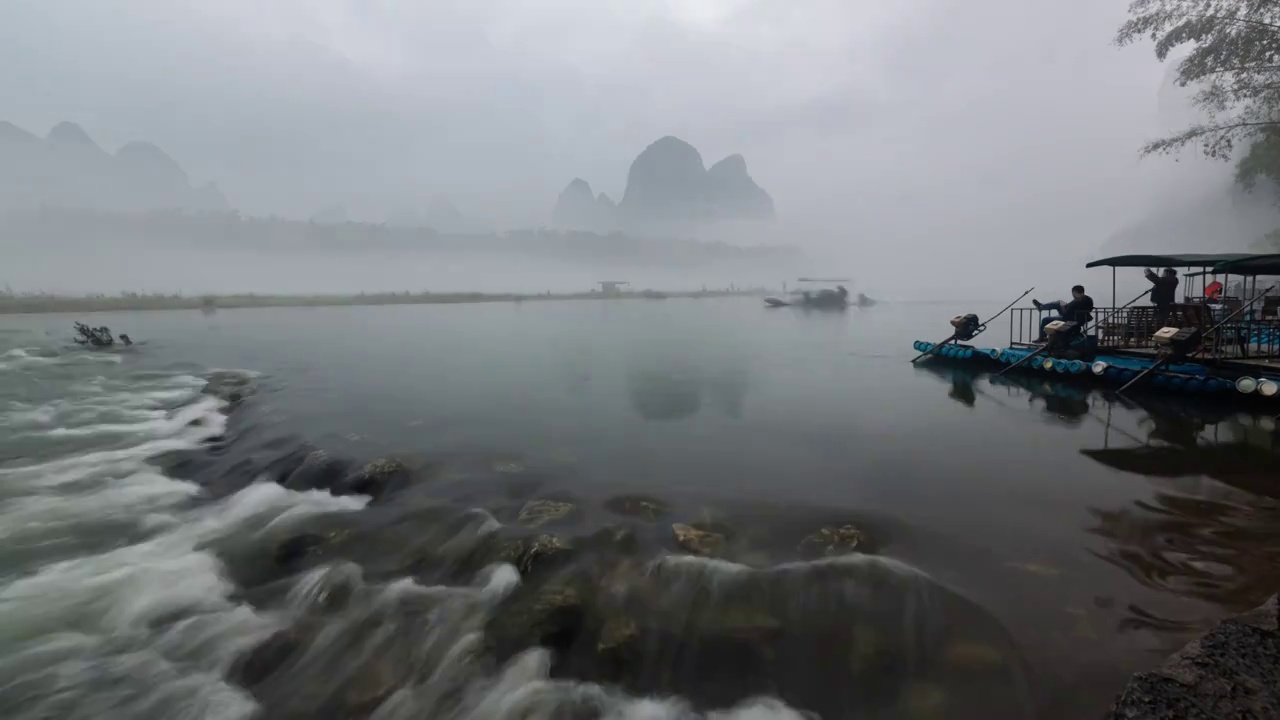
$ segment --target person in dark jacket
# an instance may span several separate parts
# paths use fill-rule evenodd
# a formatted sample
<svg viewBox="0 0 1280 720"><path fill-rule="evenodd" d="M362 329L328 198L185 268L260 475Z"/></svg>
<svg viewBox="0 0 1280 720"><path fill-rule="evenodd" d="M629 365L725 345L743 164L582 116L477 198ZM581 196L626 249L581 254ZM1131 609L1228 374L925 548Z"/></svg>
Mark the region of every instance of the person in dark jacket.
<svg viewBox="0 0 1280 720"><path fill-rule="evenodd" d="M1058 311L1059 315L1051 315L1042 319L1040 323L1040 335L1037 342L1046 340L1044 329L1049 323L1059 320L1065 320L1078 323L1082 328L1092 319L1092 311L1094 307L1094 302L1091 297L1086 294L1082 285L1077 285L1072 287L1071 291L1073 299L1068 302L1054 301L1046 303L1041 303L1036 299L1031 300L1037 309L1043 311Z"/></svg>
<svg viewBox="0 0 1280 720"><path fill-rule="evenodd" d="M1160 275L1157 275L1149 267L1145 271L1145 276L1153 285L1150 296L1152 302L1155 307L1155 318L1157 327L1162 327L1168 319L1175 300L1175 294L1179 281L1176 271L1172 268L1165 268Z"/></svg>

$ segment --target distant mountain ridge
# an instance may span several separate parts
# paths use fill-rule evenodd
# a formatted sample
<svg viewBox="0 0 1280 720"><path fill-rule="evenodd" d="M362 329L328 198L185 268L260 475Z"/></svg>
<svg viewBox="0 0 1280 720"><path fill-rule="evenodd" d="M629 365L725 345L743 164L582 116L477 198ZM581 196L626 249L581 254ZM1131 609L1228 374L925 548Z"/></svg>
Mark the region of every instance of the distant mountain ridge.
<svg viewBox="0 0 1280 720"><path fill-rule="evenodd" d="M175 161L156 145L142 141L128 142L112 154L103 149L78 125L65 121L55 125L43 139L9 122L0 121L0 211L28 209L46 206L104 210L116 212L143 212L155 210L224 211L230 209L228 201L214 183L193 187L186 173Z"/></svg>
<svg viewBox="0 0 1280 720"><path fill-rule="evenodd" d="M699 152L690 144L673 136L666 136L647 146L631 163L622 200L616 204L605 194L594 195L588 182L576 177L561 193L553 210L552 223L557 228L606 232L616 230L663 233L696 227L701 224L725 221L769 222L776 218L773 199L748 173L745 158L735 153L706 168Z"/></svg>

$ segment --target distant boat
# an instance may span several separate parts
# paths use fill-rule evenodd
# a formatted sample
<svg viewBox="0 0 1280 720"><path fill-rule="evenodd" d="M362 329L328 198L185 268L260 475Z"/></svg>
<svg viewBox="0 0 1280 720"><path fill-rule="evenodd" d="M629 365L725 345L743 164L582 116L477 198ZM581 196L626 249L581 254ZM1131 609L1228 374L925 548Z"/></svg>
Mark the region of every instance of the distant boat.
<svg viewBox="0 0 1280 720"><path fill-rule="evenodd" d="M645 290L640 293L641 297L648 299L667 299L668 295L664 293L652 290Z"/></svg>
<svg viewBox="0 0 1280 720"><path fill-rule="evenodd" d="M817 278L799 278L799 287L789 293L791 299L787 300L775 297L765 297L766 307L775 308L789 306L794 306L818 309L844 309L849 306L848 291L843 285L837 284L834 288L821 286L818 284L849 282L847 278L822 279Z"/></svg>

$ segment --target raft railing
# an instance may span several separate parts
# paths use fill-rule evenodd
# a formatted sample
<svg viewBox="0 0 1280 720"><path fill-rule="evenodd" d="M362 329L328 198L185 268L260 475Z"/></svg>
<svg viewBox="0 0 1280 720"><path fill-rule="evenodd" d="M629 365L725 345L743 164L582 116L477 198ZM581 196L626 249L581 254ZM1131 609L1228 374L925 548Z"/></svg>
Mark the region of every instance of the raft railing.
<svg viewBox="0 0 1280 720"><path fill-rule="evenodd" d="M1209 334L1204 338L1205 350L1200 354L1207 358L1265 360L1280 360L1280 317L1261 317L1259 313L1249 313L1209 332L1215 325L1219 318L1231 312L1230 308L1212 309L1208 306L1197 304L1178 304L1169 309L1166 317L1159 317L1156 308L1152 306L1095 309L1091 332L1096 337L1098 349L1153 351L1157 349L1153 337L1157 330L1167 326L1200 328ZM1040 320L1052 313L1032 308L1020 308L1010 311L1010 345L1032 344L1038 338Z"/></svg>

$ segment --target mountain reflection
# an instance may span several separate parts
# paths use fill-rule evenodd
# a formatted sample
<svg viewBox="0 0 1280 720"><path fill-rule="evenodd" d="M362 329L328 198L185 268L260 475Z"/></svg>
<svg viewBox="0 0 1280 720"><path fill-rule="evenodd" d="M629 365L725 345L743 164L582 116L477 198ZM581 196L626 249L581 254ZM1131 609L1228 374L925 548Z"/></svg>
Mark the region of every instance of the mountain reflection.
<svg viewBox="0 0 1280 720"><path fill-rule="evenodd" d="M661 371L639 371L631 374L628 379L632 407L639 416L648 421L665 421L689 418L700 412L702 401L702 382L697 378Z"/></svg>
<svg viewBox="0 0 1280 720"><path fill-rule="evenodd" d="M718 368L713 372L679 364L671 364L666 367L631 371L628 375L628 387L632 409L646 421L669 421L689 418L697 415L703 407L704 399L709 406L724 416L737 419L742 417L748 383L747 371L738 367Z"/></svg>

